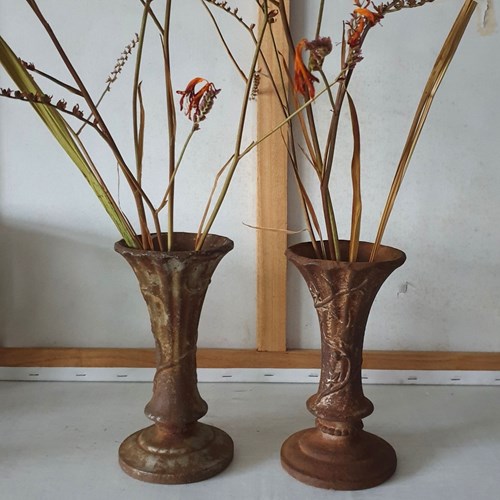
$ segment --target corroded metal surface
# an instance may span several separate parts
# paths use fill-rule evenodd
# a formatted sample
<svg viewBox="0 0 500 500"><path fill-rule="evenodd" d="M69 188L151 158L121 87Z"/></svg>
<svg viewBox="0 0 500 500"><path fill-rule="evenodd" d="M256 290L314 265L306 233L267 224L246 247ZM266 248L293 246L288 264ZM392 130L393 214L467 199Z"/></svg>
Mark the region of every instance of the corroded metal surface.
<svg viewBox="0 0 500 500"><path fill-rule="evenodd" d="M405 253L390 247L380 247L376 262L367 263L372 244L360 243L359 262L353 263L314 259L310 242L294 245L287 252L287 257L298 269L307 283L318 315L321 335L321 375L317 393L310 397L307 402L308 409L316 418L316 427L296 433L286 440L281 451L282 466L293 476L301 481L314 486L344 490L352 490L370 488L383 482L394 473L396 466L396 455L392 447L382 439L363 430L362 419L373 412L373 405L363 394L361 376L362 354L365 329L370 309L378 291L388 276L405 261ZM341 242L341 250L344 256L348 251L348 242Z"/></svg>
<svg viewBox="0 0 500 500"><path fill-rule="evenodd" d="M204 299L212 275L223 256L233 248L233 242L227 238L211 235L207 237L203 250L199 252L192 251L194 235L189 233L175 233L174 250L170 252L148 251L127 248L122 241L115 245L115 250L123 256L131 266L137 276L142 294L147 304L157 353L157 370L154 378L152 398L145 408L145 414L155 425L132 434L122 444L119 451L120 465L126 473L137 479L155 483L174 484L194 482L209 478L223 470L231 462L233 454L233 442L227 434L217 428L196 422L207 413L207 405L198 392L196 368L196 350L199 320Z"/></svg>

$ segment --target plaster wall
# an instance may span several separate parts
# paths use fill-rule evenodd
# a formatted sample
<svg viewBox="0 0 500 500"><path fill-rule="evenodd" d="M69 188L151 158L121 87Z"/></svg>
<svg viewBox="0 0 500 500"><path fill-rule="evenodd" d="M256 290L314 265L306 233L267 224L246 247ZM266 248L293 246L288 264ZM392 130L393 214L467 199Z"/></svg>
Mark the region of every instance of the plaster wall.
<svg viewBox="0 0 500 500"><path fill-rule="evenodd" d="M500 36L496 25L493 1L485 23L485 2L481 2L435 101L400 194L384 242L407 251L408 262L389 279L378 296L369 321L366 344L369 349L500 350L500 275L499 132ZM111 247L119 235L85 182L28 105L0 98L0 346L150 347L151 343L147 314L131 271ZM361 121L364 212L362 239L372 240L416 105L435 58L462 2L454 0L439 0L421 8L390 15L371 32L351 88ZM196 229L215 174L231 152L242 89L241 80L229 63L199 1L174 2L177 16L173 26L174 89L181 89L193 76L205 76L222 89L213 111L192 144L178 179L176 228L189 231ZM240 167L213 231L234 238L236 245L217 270L207 296L200 329L200 347L255 347L255 231L241 224L255 222L255 157L248 158ZM69 2L42 0L38 2L94 94L99 94L117 56L139 28L141 5L137 0ZM166 135L162 90L163 76L156 38L147 39L154 56L144 59L143 84L147 110L146 189L156 201L162 196L161 180L166 158ZM0 1L0 32L21 57L68 80L51 44L25 2ZM317 323L307 289L295 269L289 270L288 346L310 348L319 346ZM129 158L133 156L129 106L133 66L130 62L101 106ZM351 128L346 115L339 138L334 177L334 197L341 237L349 236ZM323 34L340 41L340 20L348 18L351 0L327 1ZM293 0L294 31L313 38L316 0ZM242 31L230 20L222 18L222 25L240 60L248 64L251 50ZM118 183L114 161L86 131L110 186L116 191ZM290 229L303 228L301 217L293 208L294 186L290 184ZM119 199L129 214L133 209L122 178ZM248 18L255 17L253 2L240 0L240 11ZM317 118L320 131L327 128L328 112ZM189 124L179 115L180 136L187 133ZM7 76L0 71L0 86L11 86ZM256 127L252 117L246 136L249 141ZM330 57L327 68L333 75L335 54ZM314 193L315 179L308 175L306 182Z"/></svg>
<svg viewBox="0 0 500 500"><path fill-rule="evenodd" d="M381 289L370 314L365 345L370 349L500 351L500 255L498 251L500 243L500 168L500 100L497 93L500 83L500 40L494 10L496 2L480 2L436 97L407 173L382 243L406 251L408 261L391 276ZM372 242L415 110L436 57L463 2L454 0L437 0L429 5L390 14L370 32L363 49L364 58L356 69L350 86L361 124L363 216L360 239ZM332 188L340 237L348 239L350 230L352 133L348 112L343 115L332 177ZM317 320L308 292L297 270L289 269L288 324L290 345L294 347L319 347ZM313 38L316 21L311 14L315 1L296 2L295 29ZM339 40L338 24L329 22L333 15L340 15L350 2L327 2L323 34ZM295 230L304 227L299 213L290 212L290 227ZM323 132L327 129L329 117L327 113L318 113L318 128ZM307 175L307 185L314 194L317 183L313 175ZM334 74L333 60L338 64L333 52L327 68ZM312 169L304 161L302 169L310 174ZM290 199L295 198L295 186L290 187Z"/></svg>
<svg viewBox="0 0 500 500"><path fill-rule="evenodd" d="M79 172L58 145L29 106L24 103L2 99L0 134L0 222L1 226L0 303L1 312L0 345L15 346L150 347L152 343L146 309L133 274L125 261L113 251L113 244L120 236ZM244 86L243 81L230 63L202 4L195 0L174 2L171 46L174 90L183 89L193 77L202 76L213 82L221 91L210 114L192 140L177 179L176 192L176 230L196 231L217 172L233 152ZM200 328L200 346L253 347L255 335L255 232L241 223L255 224L255 159L250 156L241 163L212 232L235 239L235 249L221 262L208 292ZM39 4L93 95L99 96L119 54L140 29L142 4L134 0L63 2L59 0L39 0ZM144 163L145 190L157 205L167 186L167 136L164 101L164 77L159 37L153 27L147 37L141 78L146 110L146 141ZM0 29L3 36L20 57L66 81L71 81L50 41L26 3L0 0ZM131 164L134 165L131 111L132 85L135 60L133 56L100 107ZM134 208L123 176L118 182L116 163L91 130L85 130L96 161L111 189L119 194L120 204L134 221ZM253 49L250 38L233 19L222 13L221 26L241 65L249 68ZM191 122L180 112L177 118L179 148L191 127ZM255 102L250 102L250 117L243 144L249 143L255 132ZM248 19L255 20L256 10L250 2L244 2L239 11ZM56 101L62 93L39 77L39 85L43 82ZM1 87L13 86L3 69L0 73ZM163 20L162 1L152 5ZM64 94L71 107L74 100Z"/></svg>

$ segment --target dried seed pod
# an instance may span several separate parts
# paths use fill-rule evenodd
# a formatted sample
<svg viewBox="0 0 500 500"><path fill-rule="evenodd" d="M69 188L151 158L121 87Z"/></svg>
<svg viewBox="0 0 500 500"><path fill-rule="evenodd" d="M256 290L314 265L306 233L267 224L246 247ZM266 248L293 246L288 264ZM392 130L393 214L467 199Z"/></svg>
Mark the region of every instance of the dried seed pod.
<svg viewBox="0 0 500 500"><path fill-rule="evenodd" d="M254 72L253 77L252 88L250 94L249 100L256 100L259 92L260 83L261 79L261 69L258 69Z"/></svg>
<svg viewBox="0 0 500 500"><path fill-rule="evenodd" d="M139 36L136 32L134 39L127 45L118 58L112 71L108 76L106 80L108 86L107 90L109 90L111 86L117 79L129 57L139 41Z"/></svg>

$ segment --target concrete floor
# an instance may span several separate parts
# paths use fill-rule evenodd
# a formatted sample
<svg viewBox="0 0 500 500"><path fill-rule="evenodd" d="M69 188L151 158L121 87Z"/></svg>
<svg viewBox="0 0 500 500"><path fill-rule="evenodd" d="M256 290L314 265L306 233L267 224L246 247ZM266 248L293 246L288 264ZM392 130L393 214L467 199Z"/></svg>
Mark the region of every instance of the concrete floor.
<svg viewBox="0 0 500 500"><path fill-rule="evenodd" d="M316 390L314 385L296 384L242 384L234 383L200 384L200 391L209 404L209 412L203 421L217 425L229 433L235 442L235 458L229 468L217 477L201 483L179 486L152 485L134 480L125 475L117 464L117 449L121 441L132 432L149 424L141 412L152 391L149 383L0 382L0 499L5 500L153 499L276 500L354 499L415 500L494 500L500 497L500 387L366 386L365 393L375 404L375 413L365 420L365 428L385 438L397 449L399 463L397 473L390 481L374 489L354 492L336 492L313 488L295 481L280 468L279 452L282 441L293 432L312 425L313 418L305 408L305 399Z"/></svg>

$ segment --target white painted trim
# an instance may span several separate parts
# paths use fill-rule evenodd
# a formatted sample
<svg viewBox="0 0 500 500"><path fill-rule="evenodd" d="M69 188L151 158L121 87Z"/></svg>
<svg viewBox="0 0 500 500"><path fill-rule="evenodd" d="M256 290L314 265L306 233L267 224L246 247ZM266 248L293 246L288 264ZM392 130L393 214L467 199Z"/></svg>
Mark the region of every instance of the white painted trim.
<svg viewBox="0 0 500 500"><path fill-rule="evenodd" d="M52 368L0 367L0 380L7 381L59 381L114 382L152 382L155 370L151 368ZM363 384L425 385L500 385L500 371L441 371L433 370L426 371L396 370L363 370ZM198 373L199 382L241 382L264 383L317 383L319 379L319 369L277 369L243 368L224 369L214 368L199 368Z"/></svg>

